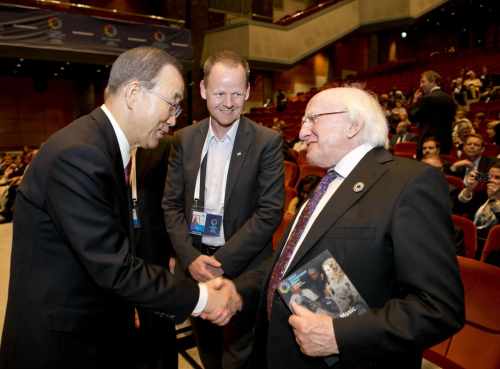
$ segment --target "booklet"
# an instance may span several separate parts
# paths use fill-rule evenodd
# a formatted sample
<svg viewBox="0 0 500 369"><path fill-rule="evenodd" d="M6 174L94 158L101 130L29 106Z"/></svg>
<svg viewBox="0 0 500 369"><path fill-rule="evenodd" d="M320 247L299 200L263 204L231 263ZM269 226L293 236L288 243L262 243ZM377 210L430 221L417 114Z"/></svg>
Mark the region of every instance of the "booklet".
<svg viewBox="0 0 500 369"><path fill-rule="evenodd" d="M315 313L323 313L329 315L334 318L344 318L353 315L360 315L368 311L369 307L345 273L332 255L329 250L325 250L306 264L283 280L278 287L278 291L288 307L292 310L291 305L292 302L303 306Z"/></svg>

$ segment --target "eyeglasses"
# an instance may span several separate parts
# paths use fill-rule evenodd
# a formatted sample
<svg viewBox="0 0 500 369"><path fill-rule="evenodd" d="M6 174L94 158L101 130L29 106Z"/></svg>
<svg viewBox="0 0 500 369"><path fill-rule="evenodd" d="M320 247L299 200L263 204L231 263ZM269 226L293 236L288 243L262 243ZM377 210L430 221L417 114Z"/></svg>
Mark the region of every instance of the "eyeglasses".
<svg viewBox="0 0 500 369"><path fill-rule="evenodd" d="M169 105L169 112L170 116L175 115L175 118L178 118L182 112L182 108L181 108L180 104L175 104L170 102L167 98L160 94L152 90L145 88L146 91L156 96L162 100Z"/></svg>
<svg viewBox="0 0 500 369"><path fill-rule="evenodd" d="M349 112L347 111L335 111L333 112L328 112L322 113L312 114L308 116L304 116L302 119L301 124L303 125L307 123L308 122L312 123L314 125L319 117L327 115L331 115L345 113Z"/></svg>

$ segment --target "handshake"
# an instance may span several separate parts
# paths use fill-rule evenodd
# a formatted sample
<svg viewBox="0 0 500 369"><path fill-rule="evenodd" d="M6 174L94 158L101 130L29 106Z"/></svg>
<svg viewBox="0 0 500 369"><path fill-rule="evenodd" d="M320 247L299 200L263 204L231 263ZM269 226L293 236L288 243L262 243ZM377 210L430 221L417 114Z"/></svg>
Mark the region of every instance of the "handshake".
<svg viewBox="0 0 500 369"><path fill-rule="evenodd" d="M217 325L222 326L226 325L230 320L234 314L242 309L242 301L241 297L238 293L233 282L222 277L218 277L204 283L207 288L208 296L207 304L200 316L202 318L208 320Z"/></svg>

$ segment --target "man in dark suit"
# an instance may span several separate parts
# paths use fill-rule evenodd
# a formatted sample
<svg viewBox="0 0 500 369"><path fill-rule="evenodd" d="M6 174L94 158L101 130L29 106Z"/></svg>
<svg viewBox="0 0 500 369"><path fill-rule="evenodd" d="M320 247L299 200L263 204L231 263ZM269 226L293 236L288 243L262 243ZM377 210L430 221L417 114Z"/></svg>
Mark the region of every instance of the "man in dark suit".
<svg viewBox="0 0 500 369"><path fill-rule="evenodd" d="M409 122L405 122L403 121L399 123L398 124L396 128L396 134L393 135L390 140L389 145L392 149L396 144L406 142L414 142L417 140L417 136L415 134L408 132L408 129L410 125Z"/></svg>
<svg viewBox="0 0 500 369"><path fill-rule="evenodd" d="M201 95L206 101L210 116L198 123L176 132L170 158L163 203L167 230L181 266L196 281L205 281L221 274L234 278L272 253L271 241L273 233L280 221L284 197L284 174L281 135L240 116L249 94L249 68L247 62L234 52L223 51L208 58L204 66L204 80L200 83ZM205 325L197 319L193 320L200 356L206 369L239 368L243 366L250 351L252 320L239 317L232 321L230 326L222 330L212 325Z"/></svg>
<svg viewBox="0 0 500 369"><path fill-rule="evenodd" d="M424 139L429 136L435 136L441 144L441 154L449 154L452 147L452 125L455 115L456 105L451 97L439 88L441 76L434 71L429 70L422 73L420 81L420 93L423 95L411 110L411 121L419 124L421 131L419 143L417 147L417 159L422 159L422 152L421 148Z"/></svg>
<svg viewBox="0 0 500 369"><path fill-rule="evenodd" d="M184 83L176 60L161 49L142 47L123 52L112 66L104 104L89 114L78 119L49 138L30 165L19 188L14 219L10 286L5 325L0 354L0 368L130 368L128 340L131 320L129 303L156 310L182 320L193 313L222 322L231 314L227 308L230 296L226 288L217 290L220 279L198 285L190 280L175 281L166 268L148 264L136 257L132 239L126 178L130 147L154 148L175 121L183 94Z"/></svg>
<svg viewBox="0 0 500 369"><path fill-rule="evenodd" d="M467 136L464 143L462 154L458 160L445 166L445 173L465 179L465 176L472 170L474 170L485 176L487 173L494 160L490 158L482 156L484 149L484 138L479 134L474 133Z"/></svg>
<svg viewBox="0 0 500 369"><path fill-rule="evenodd" d="M252 368L290 369L323 368L393 368L420 369L423 350L457 331L464 322L463 290L457 265L452 237L452 224L446 182L441 174L433 168L415 161L393 156L383 148L387 135L387 125L380 106L369 94L355 88L335 88L320 92L311 99L306 109L300 136L307 144L307 159L313 164L329 170L309 199L303 206L283 238L270 268L246 273L236 280L236 285L243 298L243 309L252 308L257 304L259 315L255 331L255 343ZM310 311L300 305L292 305L292 314L275 289L280 281L300 269L325 250L329 251L369 306L365 314L334 318Z"/></svg>
<svg viewBox="0 0 500 369"><path fill-rule="evenodd" d="M174 271L175 260L173 250L166 231L161 204L167 170L171 139L170 135L160 140L157 148L151 149L138 148L132 152L131 158L133 164L130 178L131 180L132 198L135 210L133 214L134 238L137 255L146 262L164 267L168 266L170 271ZM174 369L178 367L178 353L176 349L176 332L174 320L159 315L147 309L137 307L135 311L136 339L134 350L138 369Z"/></svg>

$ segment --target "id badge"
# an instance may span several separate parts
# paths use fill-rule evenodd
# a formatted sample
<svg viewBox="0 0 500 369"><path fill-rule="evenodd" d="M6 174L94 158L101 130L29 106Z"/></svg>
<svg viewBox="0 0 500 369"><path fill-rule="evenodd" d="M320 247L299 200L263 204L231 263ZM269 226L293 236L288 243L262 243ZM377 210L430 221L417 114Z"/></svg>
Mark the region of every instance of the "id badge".
<svg viewBox="0 0 500 369"><path fill-rule="evenodd" d="M206 216L205 212L198 210L193 209L192 213L192 217L190 227L190 233L196 235L201 235L203 234L205 230Z"/></svg>
<svg viewBox="0 0 500 369"><path fill-rule="evenodd" d="M141 224L140 220L138 216L137 207L137 201L133 201L132 216L133 228L136 229L141 228Z"/></svg>
<svg viewBox="0 0 500 369"><path fill-rule="evenodd" d="M203 234L209 236L219 236L220 234L222 222L222 215L210 213L206 213L206 218L205 229Z"/></svg>

